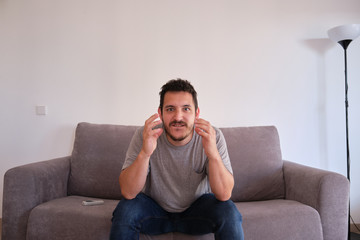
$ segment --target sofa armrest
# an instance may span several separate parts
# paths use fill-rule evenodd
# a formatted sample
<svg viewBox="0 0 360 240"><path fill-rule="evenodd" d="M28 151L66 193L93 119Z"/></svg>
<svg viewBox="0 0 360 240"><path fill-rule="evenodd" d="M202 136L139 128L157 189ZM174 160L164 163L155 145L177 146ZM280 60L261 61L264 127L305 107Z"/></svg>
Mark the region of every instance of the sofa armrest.
<svg viewBox="0 0 360 240"><path fill-rule="evenodd" d="M67 186L70 170L70 156L51 160L29 164L13 168L7 171L4 176L3 203L2 236L3 240L21 240L26 239L26 235L27 223L30 212L35 206L53 199L63 197L67 195Z"/></svg>
<svg viewBox="0 0 360 240"><path fill-rule="evenodd" d="M322 223L324 240L336 240L347 239L347 233L349 198L349 182L346 177L337 173L309 167L284 160L285 197L286 199L298 201L302 203L310 206L316 209L319 213Z"/></svg>

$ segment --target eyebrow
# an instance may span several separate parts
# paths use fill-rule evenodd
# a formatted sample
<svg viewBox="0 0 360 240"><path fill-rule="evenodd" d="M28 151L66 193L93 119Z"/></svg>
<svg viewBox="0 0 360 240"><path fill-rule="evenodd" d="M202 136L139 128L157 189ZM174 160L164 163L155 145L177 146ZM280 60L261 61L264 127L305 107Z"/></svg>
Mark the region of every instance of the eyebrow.
<svg viewBox="0 0 360 240"><path fill-rule="evenodd" d="M171 105L166 105L164 108L176 107L177 106ZM184 104L186 105L182 105L181 107L193 107L189 104Z"/></svg>

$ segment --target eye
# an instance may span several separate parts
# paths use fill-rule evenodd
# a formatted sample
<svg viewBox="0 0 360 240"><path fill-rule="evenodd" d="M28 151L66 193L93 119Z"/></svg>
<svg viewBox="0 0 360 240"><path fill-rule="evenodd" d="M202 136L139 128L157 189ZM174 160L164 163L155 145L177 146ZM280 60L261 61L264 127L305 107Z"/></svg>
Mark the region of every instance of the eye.
<svg viewBox="0 0 360 240"><path fill-rule="evenodd" d="M189 107L185 107L184 110L186 111L190 111L192 109Z"/></svg>
<svg viewBox="0 0 360 240"><path fill-rule="evenodd" d="M170 112L174 111L174 108L170 107L168 108L166 108L167 113L168 112Z"/></svg>

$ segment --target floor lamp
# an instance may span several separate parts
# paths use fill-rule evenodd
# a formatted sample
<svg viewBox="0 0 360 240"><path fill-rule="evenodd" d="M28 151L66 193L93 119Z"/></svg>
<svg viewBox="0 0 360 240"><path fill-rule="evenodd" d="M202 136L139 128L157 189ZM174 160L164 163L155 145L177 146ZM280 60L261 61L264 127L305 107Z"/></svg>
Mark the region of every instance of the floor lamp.
<svg viewBox="0 0 360 240"><path fill-rule="evenodd" d="M348 122L348 106L349 108L348 99L348 92L347 69L347 49L350 43L355 39L360 36L360 24L349 24L347 25L343 25L332 28L328 31L328 35L331 40L338 43L342 46L344 50L345 72L345 102L346 134L346 143L347 165L347 177L350 182L350 158L349 145ZM348 239L350 240L350 201L349 199L348 232Z"/></svg>

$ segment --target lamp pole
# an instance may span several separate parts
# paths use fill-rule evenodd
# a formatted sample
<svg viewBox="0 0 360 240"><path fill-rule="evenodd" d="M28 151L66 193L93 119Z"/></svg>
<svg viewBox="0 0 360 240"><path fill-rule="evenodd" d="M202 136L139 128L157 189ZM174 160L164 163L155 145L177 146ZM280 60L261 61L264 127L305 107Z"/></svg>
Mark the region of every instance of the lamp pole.
<svg viewBox="0 0 360 240"><path fill-rule="evenodd" d="M349 141L348 120L348 110L349 106L348 99L348 89L347 70L347 48L349 44L350 44L352 40L343 40L338 42L343 48L344 50L344 68L345 80L345 111L346 131L346 146L347 166L347 178L350 183L350 160ZM350 218L350 200L349 198L348 217L348 240L351 240Z"/></svg>
<svg viewBox="0 0 360 240"><path fill-rule="evenodd" d="M348 99L348 89L347 70L347 48L351 42L353 40L342 40L338 42L343 48L344 50L344 55L345 71L344 69L345 77L345 102L346 128L346 145L347 165L347 177L350 182L350 158L349 143L349 139L348 120L348 110L349 106Z"/></svg>

